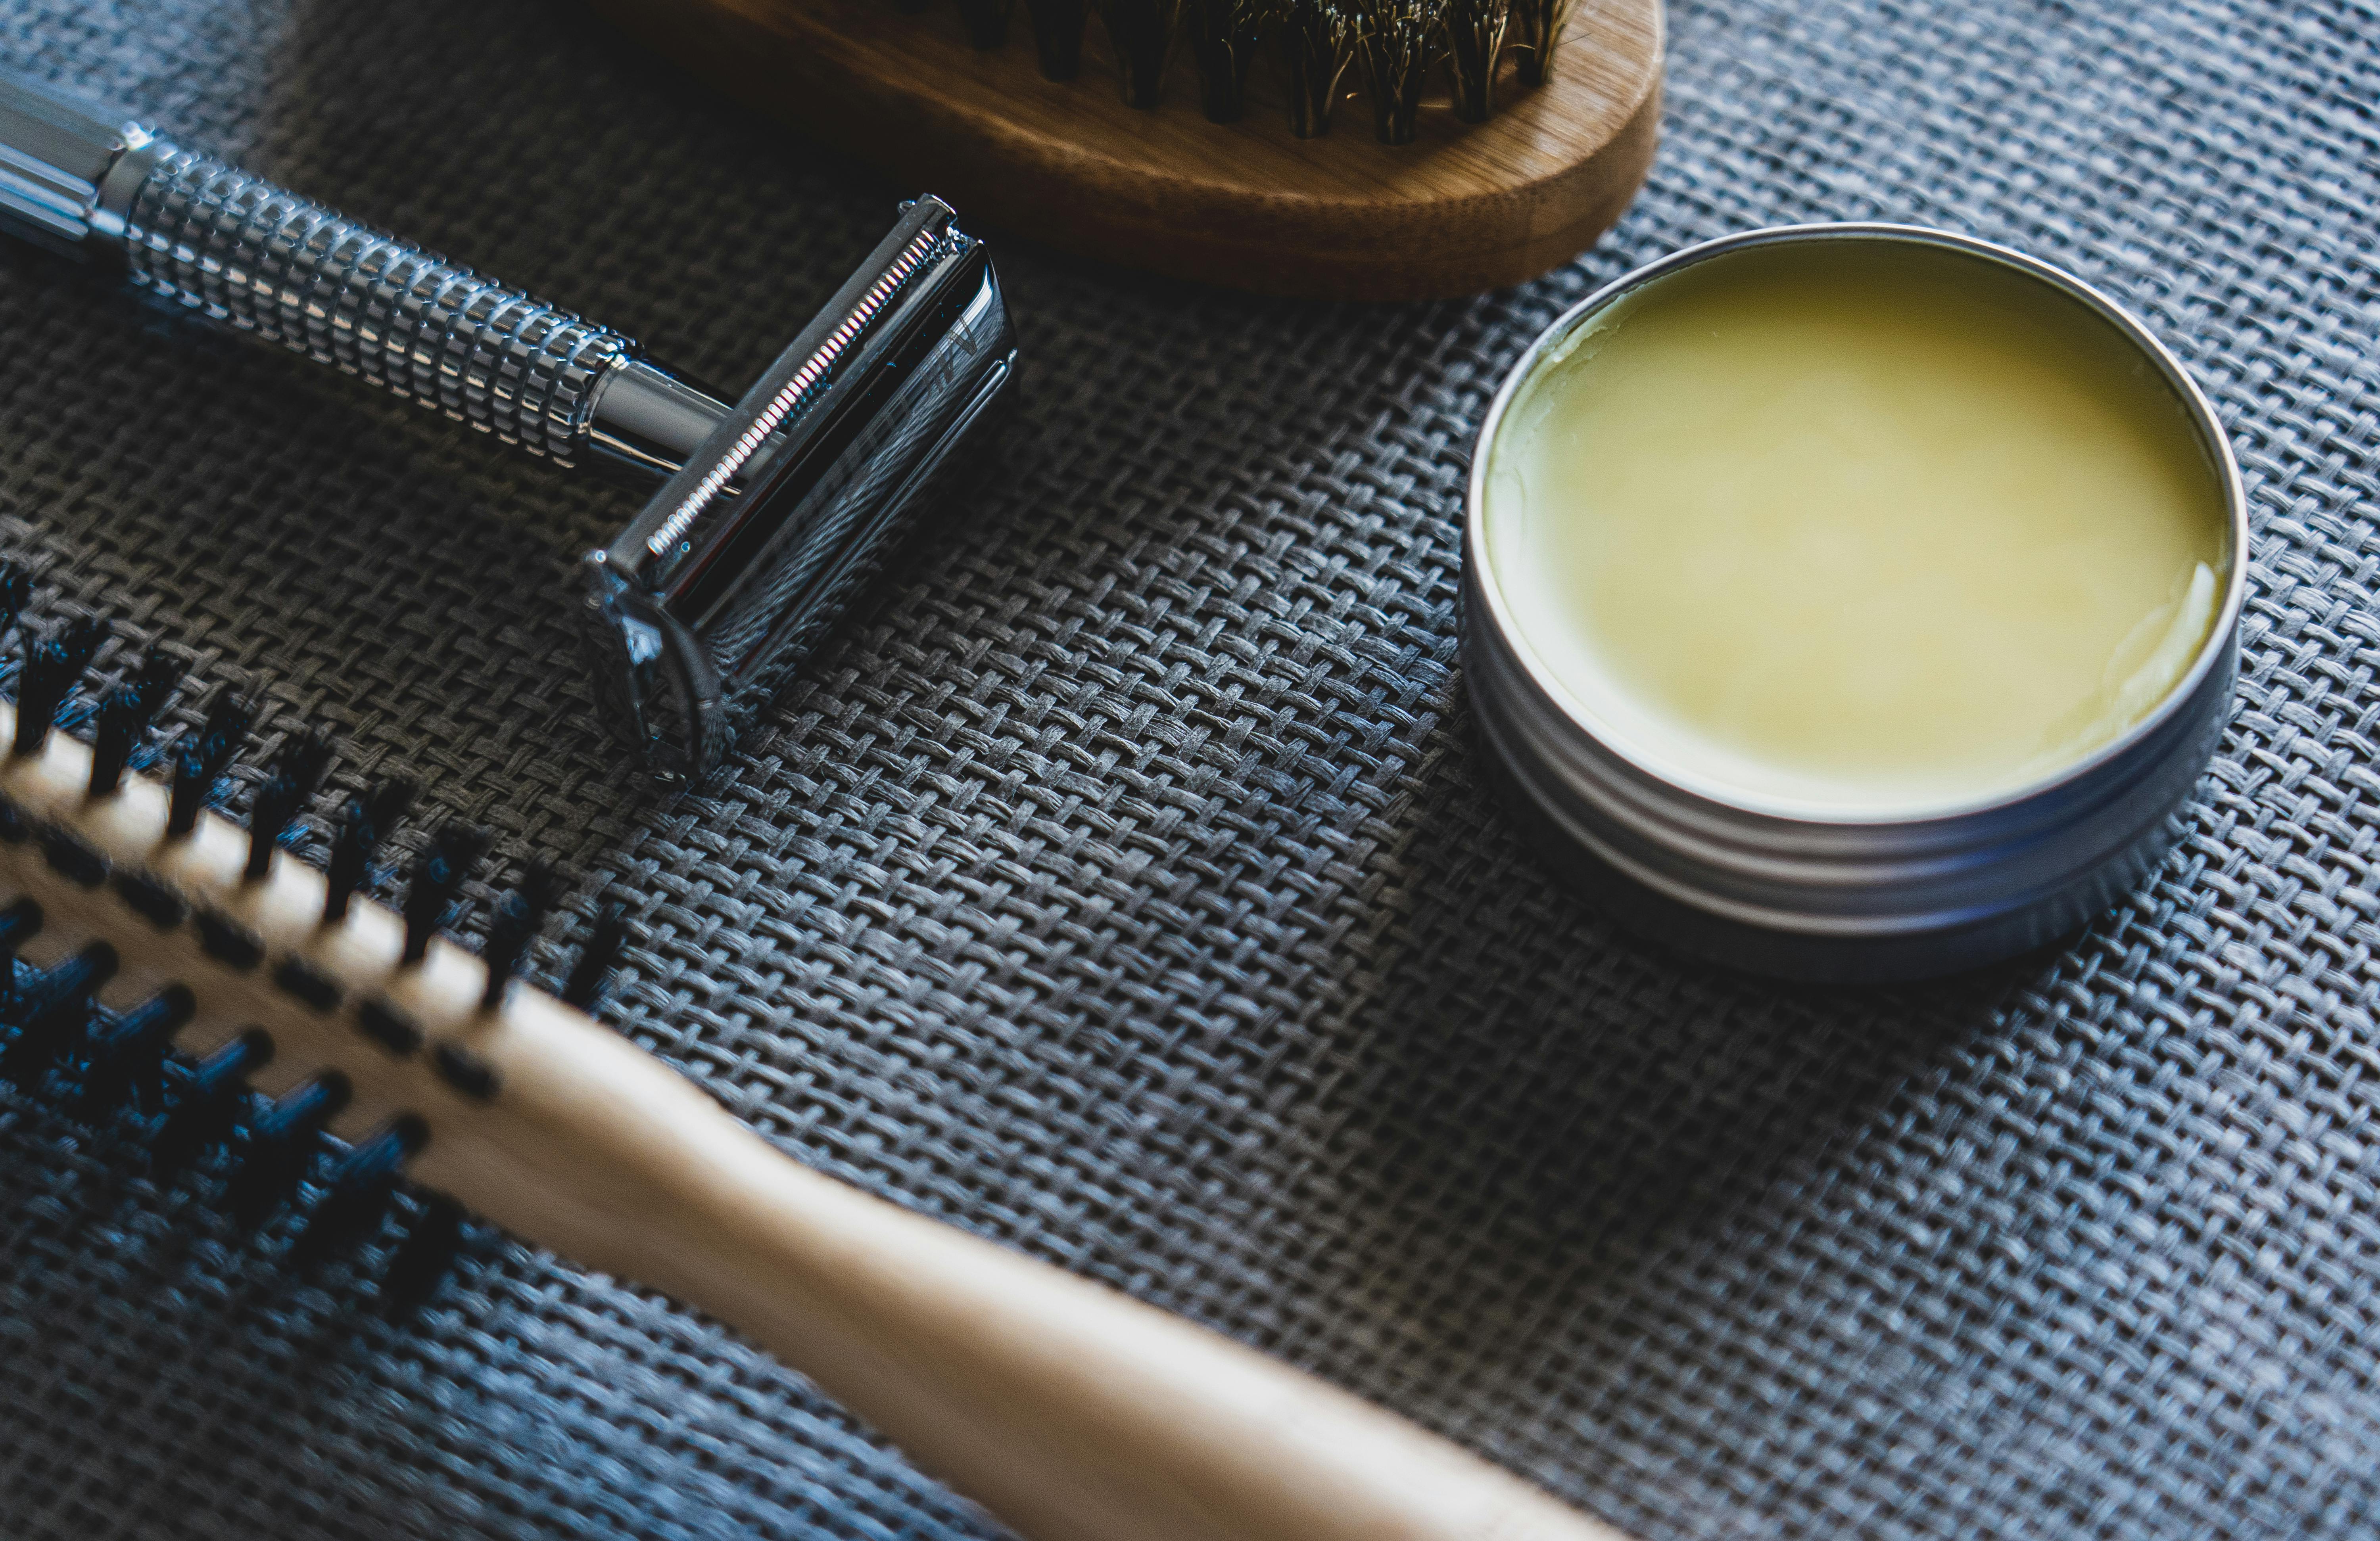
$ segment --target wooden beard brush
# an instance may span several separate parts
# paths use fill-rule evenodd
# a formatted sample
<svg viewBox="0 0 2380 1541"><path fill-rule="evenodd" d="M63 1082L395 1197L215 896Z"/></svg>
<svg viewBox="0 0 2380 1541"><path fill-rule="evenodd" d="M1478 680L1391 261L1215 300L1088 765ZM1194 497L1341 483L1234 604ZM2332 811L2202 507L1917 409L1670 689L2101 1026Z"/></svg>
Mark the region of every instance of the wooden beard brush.
<svg viewBox="0 0 2380 1541"><path fill-rule="evenodd" d="M739 97L876 164L907 185L953 196L974 224L1172 275L1280 294L1360 299L1432 298L1518 283L1575 257L1616 220L1647 173L1658 130L1662 42L1660 0L1026 0L1021 26L1009 1L841 0L591 0L619 26Z"/></svg>
<svg viewBox="0 0 2380 1541"><path fill-rule="evenodd" d="M1612 1541L1613 1533L1431 1435L1202 1329L806 1170L737 1123L699 1090L588 1016L622 941L616 912L605 911L557 997L515 980L555 892L542 869L495 906L478 953L443 937L485 838L449 823L413 868L399 911L358 896L372 856L408 801L401 785L347 801L323 871L280 847L313 796L330 758L323 740L285 734L242 828L206 807L248 733L249 714L227 696L160 753L148 740L178 673L154 653L89 702L76 689L105 641L104 626L81 622L22 638L17 702L0 714L0 1076L83 1121L144 1132L160 1184L202 1170L244 1222L301 1207L292 1266L397 1231L384 1295L405 1308L433 1290L472 1212L588 1266L658 1287L751 1336L1034 1541ZM30 588L21 570L0 568L0 635L16 625ZM87 722L90 744L53 727Z"/></svg>

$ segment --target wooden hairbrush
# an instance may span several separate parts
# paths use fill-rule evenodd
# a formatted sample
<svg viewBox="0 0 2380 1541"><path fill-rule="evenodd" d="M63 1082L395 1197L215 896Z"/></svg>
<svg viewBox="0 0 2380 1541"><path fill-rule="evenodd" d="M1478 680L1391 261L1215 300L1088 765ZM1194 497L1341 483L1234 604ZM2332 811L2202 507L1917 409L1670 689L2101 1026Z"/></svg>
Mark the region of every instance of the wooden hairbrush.
<svg viewBox="0 0 2380 1541"><path fill-rule="evenodd" d="M172 669L138 665L90 707L72 698L104 635L86 622L25 639L17 706L0 706L0 1074L91 1122L133 1122L149 1133L159 1182L197 1162L225 1173L227 1202L250 1223L297 1204L308 1211L293 1248L302 1260L383 1230L391 1205L417 1212L382 1287L402 1304L431 1289L467 1209L588 1266L653 1285L738 1329L818 1383L1033 1541L1606 1541L1615 1534L1438 1438L1204 1329L810 1171L781 1155L685 1081L568 1002L516 980L553 886L540 875L496 905L478 954L440 935L481 841L450 825L414 870L400 915L356 892L404 797L385 792L349 800L324 873L279 846L328 762L322 740L285 738L243 828L204 807L246 734L246 713L223 701L164 751L170 785L143 774L152 722L176 685ZM607 921L561 995L591 1002L619 940ZM15 569L0 572L0 633L16 620L29 585ZM90 721L90 745L51 726Z"/></svg>
<svg viewBox="0 0 2380 1541"><path fill-rule="evenodd" d="M592 0L595 8L638 40L743 100L873 164L906 185L948 195L975 225L1177 276L1272 293L1329 298L1413 299L1474 292L1530 279L1579 254L1618 218L1650 168L1659 120L1663 18L1658 0L1100 0L1099 25L1087 23L1086 0L1026 0L1029 27L1011 22L1009 0L958 0L957 13L877 0Z"/></svg>

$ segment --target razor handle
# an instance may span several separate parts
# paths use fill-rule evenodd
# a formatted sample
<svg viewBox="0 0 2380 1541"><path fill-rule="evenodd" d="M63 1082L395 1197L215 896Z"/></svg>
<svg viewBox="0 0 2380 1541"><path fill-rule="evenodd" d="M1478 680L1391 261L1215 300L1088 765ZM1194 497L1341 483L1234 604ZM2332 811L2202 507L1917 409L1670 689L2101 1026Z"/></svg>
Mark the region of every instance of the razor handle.
<svg viewBox="0 0 2380 1541"><path fill-rule="evenodd" d="M560 465L596 464L662 487L618 540L587 558L586 632L607 718L664 782L696 781L722 763L743 722L777 692L916 524L1014 369L1014 337L989 257L937 200L918 199L880 249L747 394L733 406L643 357L634 341L111 114L0 75L0 230L71 255L115 264L155 299L288 347Z"/></svg>

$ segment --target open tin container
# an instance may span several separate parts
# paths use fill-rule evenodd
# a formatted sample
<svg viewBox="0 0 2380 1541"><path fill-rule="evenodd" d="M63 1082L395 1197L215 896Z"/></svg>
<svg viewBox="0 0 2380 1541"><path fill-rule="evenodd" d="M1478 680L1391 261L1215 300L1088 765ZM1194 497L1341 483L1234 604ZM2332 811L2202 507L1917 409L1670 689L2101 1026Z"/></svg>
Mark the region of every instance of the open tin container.
<svg viewBox="0 0 2380 1541"><path fill-rule="evenodd" d="M2014 251L1959 235L1886 224L1786 226L1743 233L1685 249L1624 276L1571 309L1540 336L1507 376L1483 423L1468 482L1463 662L1488 765L1517 815L1542 833L1547 849L1624 922L1711 960L1778 977L1831 982L1879 982L1942 975L1994 962L2055 940L2105 910L2149 873L2180 835L2182 808L2223 732L2233 694L2247 546L2245 504L2238 467L2215 413L2180 365L2131 314L2075 277ZM2011 790L1913 812L1798 808L1717 786L1636 744L1566 684L1527 637L1490 558L1488 516L1492 454L1515 400L1582 328L1641 287L1710 259L1767 245L1833 242L1918 243L1999 265L2070 298L2114 329L2172 394L2220 484L2225 552L2214 617L2193 658L2155 706L2110 741Z"/></svg>

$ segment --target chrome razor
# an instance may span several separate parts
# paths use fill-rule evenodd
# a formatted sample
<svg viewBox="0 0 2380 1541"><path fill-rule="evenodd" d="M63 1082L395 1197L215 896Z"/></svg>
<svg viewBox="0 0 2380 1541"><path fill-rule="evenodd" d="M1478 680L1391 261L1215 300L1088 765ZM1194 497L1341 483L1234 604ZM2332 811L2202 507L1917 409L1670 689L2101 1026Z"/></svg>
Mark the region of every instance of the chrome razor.
<svg viewBox="0 0 2380 1541"><path fill-rule="evenodd" d="M0 74L0 229L57 251L116 266L152 297L310 356L560 465L606 465L659 490L611 544L586 556L585 626L604 714L661 779L697 781L721 763L748 716L775 695L929 505L1014 370L1016 344L991 261L939 199L917 199L861 267L735 405L644 358L633 341L170 140L153 128Z"/></svg>

